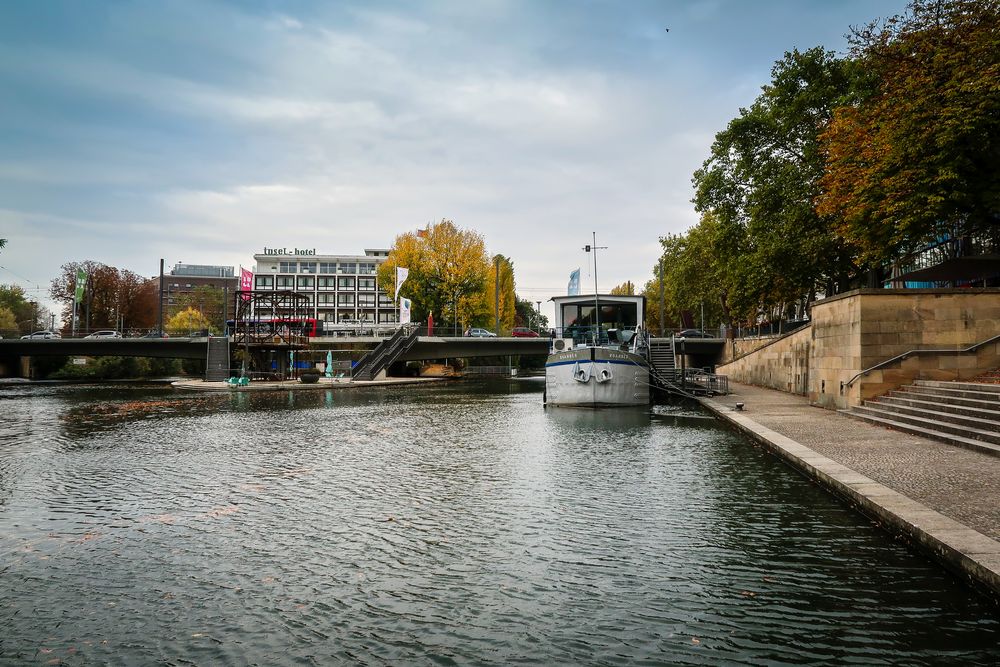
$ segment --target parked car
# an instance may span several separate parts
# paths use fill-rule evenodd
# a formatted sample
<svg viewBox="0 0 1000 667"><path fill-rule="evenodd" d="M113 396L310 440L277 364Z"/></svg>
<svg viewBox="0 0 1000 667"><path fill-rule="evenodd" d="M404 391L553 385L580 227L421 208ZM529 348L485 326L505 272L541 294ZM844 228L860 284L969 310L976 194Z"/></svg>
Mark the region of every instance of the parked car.
<svg viewBox="0 0 1000 667"><path fill-rule="evenodd" d="M514 337L539 337L538 333L526 327L516 327L512 329L511 335Z"/></svg>
<svg viewBox="0 0 1000 667"><path fill-rule="evenodd" d="M62 337L58 332L54 332L49 330L43 330L41 331L37 331L27 335L23 335L20 339L57 339Z"/></svg>
<svg viewBox="0 0 1000 667"><path fill-rule="evenodd" d="M103 330L99 331L96 331L84 337L90 339L97 338L121 338L122 336L119 332L111 330Z"/></svg>
<svg viewBox="0 0 1000 667"><path fill-rule="evenodd" d="M691 338L716 338L713 335L700 330L694 329L687 329L678 333L676 337Z"/></svg>
<svg viewBox="0 0 1000 667"><path fill-rule="evenodd" d="M473 328L469 330L468 336L475 337L496 337L496 334L485 329L479 328Z"/></svg>
<svg viewBox="0 0 1000 667"><path fill-rule="evenodd" d="M168 334L164 332L153 330L142 336L142 338L169 338Z"/></svg>

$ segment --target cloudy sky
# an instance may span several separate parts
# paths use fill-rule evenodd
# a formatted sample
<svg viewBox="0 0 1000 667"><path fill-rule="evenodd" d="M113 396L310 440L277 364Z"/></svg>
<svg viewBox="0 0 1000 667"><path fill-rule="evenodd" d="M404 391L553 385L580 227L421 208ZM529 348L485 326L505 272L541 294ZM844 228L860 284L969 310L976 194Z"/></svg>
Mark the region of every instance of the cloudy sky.
<svg viewBox="0 0 1000 667"><path fill-rule="evenodd" d="M332 2L326 1L47 1L0 3L0 236L10 241L0 255L0 282L21 284L45 302L47 286L64 262L91 259L153 276L162 257L169 267L178 262L249 266L264 246L316 248L319 254L361 254L364 248L390 247L396 235L446 217L485 236L489 251L513 258L519 295L534 301L564 293L569 272L582 265L584 285L593 285L581 247L598 234L600 289L650 279L661 235L682 231L695 223L690 176L706 157L714 134L755 98L783 51L820 45L843 52L849 27L903 11L904 0L713 0Z"/></svg>

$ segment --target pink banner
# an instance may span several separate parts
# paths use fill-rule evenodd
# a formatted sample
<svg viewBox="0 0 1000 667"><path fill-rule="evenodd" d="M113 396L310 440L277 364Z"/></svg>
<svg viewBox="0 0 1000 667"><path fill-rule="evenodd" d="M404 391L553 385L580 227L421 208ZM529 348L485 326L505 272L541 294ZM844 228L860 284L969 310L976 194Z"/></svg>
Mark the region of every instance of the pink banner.
<svg viewBox="0 0 1000 667"><path fill-rule="evenodd" d="M250 296L249 292L253 290L253 273L250 271L241 267L240 280L240 290L245 293L242 296L243 300L249 300Z"/></svg>

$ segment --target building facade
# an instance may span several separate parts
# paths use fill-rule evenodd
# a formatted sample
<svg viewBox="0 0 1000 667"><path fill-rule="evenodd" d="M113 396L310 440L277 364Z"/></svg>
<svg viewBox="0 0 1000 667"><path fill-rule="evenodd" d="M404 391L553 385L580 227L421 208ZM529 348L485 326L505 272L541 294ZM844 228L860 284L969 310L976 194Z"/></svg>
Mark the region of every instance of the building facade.
<svg viewBox="0 0 1000 667"><path fill-rule="evenodd" d="M208 286L223 290L224 296L221 304L227 304L230 296L238 289L238 280L232 266L198 265L177 263L168 275L164 276L161 288L168 316L173 313L173 309L185 295L193 293L196 288ZM215 314L205 313L210 316Z"/></svg>
<svg viewBox="0 0 1000 667"><path fill-rule="evenodd" d="M255 254L254 291L293 291L308 298L310 316L325 324L325 330L331 330L333 325L359 323L386 324L398 322L398 315L394 303L377 283L377 268L388 257L389 249L364 249L364 255L317 255L315 249L265 248L263 253Z"/></svg>

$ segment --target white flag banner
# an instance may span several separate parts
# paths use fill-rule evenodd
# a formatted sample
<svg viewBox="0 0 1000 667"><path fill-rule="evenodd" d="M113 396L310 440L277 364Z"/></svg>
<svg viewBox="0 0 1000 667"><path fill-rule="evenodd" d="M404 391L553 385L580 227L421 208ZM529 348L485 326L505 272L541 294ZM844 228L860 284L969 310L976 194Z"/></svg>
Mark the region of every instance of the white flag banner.
<svg viewBox="0 0 1000 667"><path fill-rule="evenodd" d="M573 296L579 295L580 283L580 270L579 268L571 272L566 295Z"/></svg>
<svg viewBox="0 0 1000 667"><path fill-rule="evenodd" d="M399 297L399 292L402 285L405 281L408 275L408 268L396 267L396 283L395 294L398 299Z"/></svg>
<svg viewBox="0 0 1000 667"><path fill-rule="evenodd" d="M411 320L411 300L404 298L400 298L400 324L408 324Z"/></svg>

